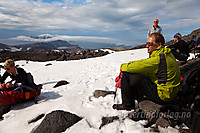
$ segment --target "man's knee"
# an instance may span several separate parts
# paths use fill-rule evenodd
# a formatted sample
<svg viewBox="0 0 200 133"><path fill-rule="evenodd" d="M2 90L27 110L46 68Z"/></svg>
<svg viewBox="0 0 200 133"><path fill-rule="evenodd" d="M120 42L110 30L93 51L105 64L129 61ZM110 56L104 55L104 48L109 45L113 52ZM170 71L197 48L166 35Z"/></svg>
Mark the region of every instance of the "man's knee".
<svg viewBox="0 0 200 133"><path fill-rule="evenodd" d="M147 77L143 76L145 75L134 73L123 73L123 77L122 80L124 80L128 81L128 83L132 86L134 86L141 82L141 80L142 80Z"/></svg>

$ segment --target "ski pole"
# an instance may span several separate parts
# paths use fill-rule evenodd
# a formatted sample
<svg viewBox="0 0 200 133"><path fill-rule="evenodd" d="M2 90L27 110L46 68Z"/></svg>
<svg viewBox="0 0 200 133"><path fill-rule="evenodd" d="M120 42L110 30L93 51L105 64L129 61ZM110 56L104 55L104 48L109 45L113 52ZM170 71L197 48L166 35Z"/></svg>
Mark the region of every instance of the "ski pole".
<svg viewBox="0 0 200 133"><path fill-rule="evenodd" d="M119 88L115 87L115 89L114 100L114 102L117 94L117 89Z"/></svg>

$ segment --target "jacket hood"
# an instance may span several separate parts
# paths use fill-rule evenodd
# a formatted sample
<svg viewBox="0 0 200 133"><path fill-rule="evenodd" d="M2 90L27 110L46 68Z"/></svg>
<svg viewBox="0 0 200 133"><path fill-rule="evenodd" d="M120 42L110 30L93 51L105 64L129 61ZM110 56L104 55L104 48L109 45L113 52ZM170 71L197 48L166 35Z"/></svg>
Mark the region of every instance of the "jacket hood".
<svg viewBox="0 0 200 133"><path fill-rule="evenodd" d="M160 46L153 51L150 56L151 57L157 56L158 55L162 53L167 54L171 52L171 49L169 48L165 48L165 46L161 45L163 46Z"/></svg>

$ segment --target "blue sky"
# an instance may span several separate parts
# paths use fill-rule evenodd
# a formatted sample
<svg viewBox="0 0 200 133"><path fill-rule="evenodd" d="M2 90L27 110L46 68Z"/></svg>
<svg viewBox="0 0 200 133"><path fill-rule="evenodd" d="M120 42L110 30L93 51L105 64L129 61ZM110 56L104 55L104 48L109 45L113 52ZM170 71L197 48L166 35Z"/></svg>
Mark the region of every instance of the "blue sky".
<svg viewBox="0 0 200 133"><path fill-rule="evenodd" d="M199 8L200 2L199 0L149 0L73 0L0 0L0 41L19 36L31 36L45 34L74 36L95 37L100 39L105 38L114 43L122 43L132 45L144 44L147 39L147 33L149 26L153 24L153 19L157 17L160 21L159 25L163 28L163 34L167 41L171 40L176 32L180 32L182 35L186 35L199 28L200 20L199 16L200 12Z"/></svg>

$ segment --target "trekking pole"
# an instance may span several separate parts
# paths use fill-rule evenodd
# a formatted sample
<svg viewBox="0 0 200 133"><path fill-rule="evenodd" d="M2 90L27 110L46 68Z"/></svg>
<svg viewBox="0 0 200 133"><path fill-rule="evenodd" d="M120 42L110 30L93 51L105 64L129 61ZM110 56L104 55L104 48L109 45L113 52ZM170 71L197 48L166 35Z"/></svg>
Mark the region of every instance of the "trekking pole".
<svg viewBox="0 0 200 133"><path fill-rule="evenodd" d="M196 48L194 46L194 57L196 58L195 54L195 50Z"/></svg>
<svg viewBox="0 0 200 133"><path fill-rule="evenodd" d="M117 94L117 89L119 88L115 87L114 100L114 102Z"/></svg>

